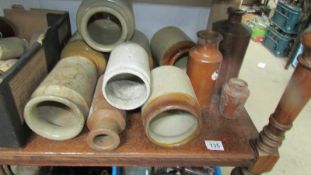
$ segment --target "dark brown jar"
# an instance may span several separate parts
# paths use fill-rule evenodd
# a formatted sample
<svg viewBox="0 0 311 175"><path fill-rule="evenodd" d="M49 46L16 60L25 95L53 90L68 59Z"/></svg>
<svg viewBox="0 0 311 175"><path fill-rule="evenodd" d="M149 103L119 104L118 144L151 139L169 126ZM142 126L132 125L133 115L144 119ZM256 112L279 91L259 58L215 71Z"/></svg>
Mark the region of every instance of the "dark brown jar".
<svg viewBox="0 0 311 175"><path fill-rule="evenodd" d="M220 41L223 39L220 33L208 30L202 30L197 33L198 39L198 45L194 48L190 50L187 71L200 104L202 108L207 108L209 104L214 88L216 81L218 77L218 73L222 60L222 55L218 49Z"/></svg>
<svg viewBox="0 0 311 175"><path fill-rule="evenodd" d="M238 77L239 72L247 49L250 41L251 33L245 26L241 24L241 20L244 13L244 11L234 8L230 7L228 10L229 17L228 20L218 21L213 24L213 30L218 32L223 35L223 39L220 44L219 49L223 56L223 60L221 68L219 74L219 78L217 81L215 91L219 94L224 83L228 82L230 78Z"/></svg>

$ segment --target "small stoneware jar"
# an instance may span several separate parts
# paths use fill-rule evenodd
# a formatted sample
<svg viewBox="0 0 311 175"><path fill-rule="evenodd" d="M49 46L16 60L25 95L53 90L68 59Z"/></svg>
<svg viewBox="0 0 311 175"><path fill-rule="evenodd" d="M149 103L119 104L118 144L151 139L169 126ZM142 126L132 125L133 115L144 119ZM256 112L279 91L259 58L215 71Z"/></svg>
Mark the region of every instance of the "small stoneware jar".
<svg viewBox="0 0 311 175"><path fill-rule="evenodd" d="M125 41L127 41L131 39L135 31L135 24L133 12L132 5L131 1L125 0L84 0L80 6L77 13L77 28L80 34L87 44L94 49L100 51L105 52L109 52L118 45Z"/></svg>
<svg viewBox="0 0 311 175"><path fill-rule="evenodd" d="M221 115L228 119L236 119L240 115L247 100L250 94L250 92L248 88L248 84L243 80L235 78L231 78L224 86L222 92L220 100L220 105L219 107Z"/></svg>
<svg viewBox="0 0 311 175"><path fill-rule="evenodd" d="M187 63L189 51L195 44L182 30L176 27L166 27L156 32L158 33L155 33L151 41L151 49L154 56L157 61L158 61L159 65L174 65L184 70L188 69L187 68Z"/></svg>
<svg viewBox="0 0 311 175"><path fill-rule="evenodd" d="M104 76L103 85L102 89L104 96L109 103L113 106L119 109L126 110L132 110L137 108L141 106L145 103L148 98L150 94L150 74L149 61L148 55L144 48L137 44L132 42L127 42L120 45L113 50L110 56Z"/></svg>
<svg viewBox="0 0 311 175"><path fill-rule="evenodd" d="M64 58L72 56L77 56L84 57L90 60L96 65L97 69L98 76L102 75L104 73L106 65L106 60L103 54L99 52L96 51L88 46L83 40L79 39L74 39L67 44L62 51L61 56L61 58Z"/></svg>
<svg viewBox="0 0 311 175"><path fill-rule="evenodd" d="M17 63L18 59L10 59L8 60L0 60L0 76L4 74L6 72Z"/></svg>
<svg viewBox="0 0 311 175"><path fill-rule="evenodd" d="M197 46L190 50L189 58L187 72L191 80L194 89L198 98L200 104L202 108L206 109L209 105L211 100L218 75L222 60L222 55L218 49L220 41L223 39L220 33L208 30L202 30L197 33L198 37L198 42Z"/></svg>
<svg viewBox="0 0 311 175"><path fill-rule="evenodd" d="M197 137L200 132L202 121L201 110L190 80L184 71L174 66L161 66L153 70L151 74L152 80L152 92L150 97L143 107L142 110L142 119L144 128L147 136L153 143L165 147L173 147L180 146L189 142L196 137Z"/></svg>
<svg viewBox="0 0 311 175"><path fill-rule="evenodd" d="M97 73L95 65L89 60L83 57L74 56L61 59L51 72L33 93L30 100L26 105L24 111L24 115L26 123L34 132L43 137L53 140L65 140L70 139L78 135L82 130L84 126L85 120L88 114L97 78Z"/></svg>
<svg viewBox="0 0 311 175"><path fill-rule="evenodd" d="M130 40L133 42L138 44L145 49L149 56L149 62L150 68L151 70L154 66L154 63L153 58L150 47L149 41L146 35L140 31L136 30L134 35L132 39Z"/></svg>
<svg viewBox="0 0 311 175"><path fill-rule="evenodd" d="M16 58L20 57L25 51L27 47L27 43L26 40L21 39L16 37L8 37L10 38L6 38L0 39L0 60L5 60L9 59Z"/></svg>
<svg viewBox="0 0 311 175"><path fill-rule="evenodd" d="M90 147L95 150L100 151L108 151L116 149L120 143L120 138L119 134L124 130L126 126L126 122L125 117L126 113L124 111L117 109L113 107L107 102L102 93L103 76L101 76L98 81L96 89L94 95L89 115L87 122L87 126L90 131L87 138L87 142Z"/></svg>

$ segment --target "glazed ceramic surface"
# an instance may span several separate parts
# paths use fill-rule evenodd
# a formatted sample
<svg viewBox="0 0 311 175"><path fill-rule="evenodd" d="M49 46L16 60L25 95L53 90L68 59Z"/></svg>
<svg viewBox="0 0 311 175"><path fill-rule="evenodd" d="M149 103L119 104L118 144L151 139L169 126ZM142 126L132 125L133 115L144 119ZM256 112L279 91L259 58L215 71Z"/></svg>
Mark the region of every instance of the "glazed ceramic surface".
<svg viewBox="0 0 311 175"><path fill-rule="evenodd" d="M87 138L87 142L89 146L95 150L100 151L108 151L116 149L120 143L120 138L119 134L124 130L126 125L125 116L125 112L117 109L112 106L107 102L102 93L103 76L101 76L98 81L88 118L87 123L88 128L90 131Z"/></svg>
<svg viewBox="0 0 311 175"><path fill-rule="evenodd" d="M82 57L78 57L68 57L61 60L59 62L52 71L39 86L32 95L24 110L24 115L26 123L34 132L43 137L54 140L65 140L70 139L78 135L82 131L85 121L85 117L87 116L90 106L97 78L97 73L96 68L91 61Z"/></svg>
<svg viewBox="0 0 311 175"><path fill-rule="evenodd" d="M176 27L165 27L157 32L153 37L151 41L151 47L153 55L160 65L175 65L185 70L186 68L188 57L189 50L195 45L193 41L180 29Z"/></svg>
<svg viewBox="0 0 311 175"><path fill-rule="evenodd" d="M132 6L131 2L126 0L84 0L80 6L77 13L77 27L80 34L85 41L89 45L94 49L100 51L105 52L109 52L118 45L125 41L130 40L134 33L135 29L135 24Z"/></svg>
<svg viewBox="0 0 311 175"><path fill-rule="evenodd" d="M27 46L27 44L26 40L21 39L16 37L8 37L10 38L6 38L0 39L0 60L4 60L16 58L20 57L25 51Z"/></svg>
<svg viewBox="0 0 311 175"><path fill-rule="evenodd" d="M64 58L72 56L78 56L83 57L90 60L91 61L95 64L97 68L98 76L102 75L104 73L106 65L106 60L103 54L99 52L96 51L88 46L83 40L77 38L72 40L64 47L61 54L61 58Z"/></svg>
<svg viewBox="0 0 311 175"><path fill-rule="evenodd" d="M141 106L145 103L148 98L150 94L150 75L149 60L147 52L139 45L135 43L131 42L127 42L120 45L113 50L110 56L104 76L103 87L103 93L107 101L113 106L119 109L126 110L132 110L137 108Z"/></svg>
<svg viewBox="0 0 311 175"><path fill-rule="evenodd" d="M142 116L146 134L151 141L161 146L170 147L179 146L187 143L197 136L200 130L201 120L201 114L199 105L194 91L192 87L191 82L186 73L182 70L173 66L162 66L152 71L152 92L150 97L142 109Z"/></svg>
<svg viewBox="0 0 311 175"><path fill-rule="evenodd" d="M222 59L222 55L218 49L219 42L221 41L222 37L219 33L207 30L203 30L198 32L198 39L199 37L198 45L190 51L189 57L188 67L187 72L191 80L194 89L198 98L200 104L202 108L208 108L211 98L213 94L215 84L218 77L218 71L219 71Z"/></svg>
<svg viewBox="0 0 311 175"><path fill-rule="evenodd" d="M18 59L10 59L8 60L3 60L5 61L0 60L0 75L2 75L6 72L17 63Z"/></svg>

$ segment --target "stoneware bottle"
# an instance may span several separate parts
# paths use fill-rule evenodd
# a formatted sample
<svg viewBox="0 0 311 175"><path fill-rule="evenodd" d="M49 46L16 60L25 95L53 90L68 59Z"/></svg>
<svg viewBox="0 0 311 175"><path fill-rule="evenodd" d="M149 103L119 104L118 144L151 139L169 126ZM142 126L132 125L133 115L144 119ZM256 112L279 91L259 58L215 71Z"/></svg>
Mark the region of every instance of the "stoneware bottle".
<svg viewBox="0 0 311 175"><path fill-rule="evenodd" d="M135 24L133 12L132 5L131 1L125 0L84 0L81 4L78 10L77 15L77 28L80 34L87 44L96 50L104 52L109 52L118 45L125 41L130 40L134 33L135 29Z"/></svg>
<svg viewBox="0 0 311 175"><path fill-rule="evenodd" d="M222 59L222 55L218 49L219 43L222 39L222 35L217 32L212 31L208 30L202 30L197 33L198 39L198 43L196 47L192 49L189 54L189 58L187 72L191 80L193 87L198 98L200 104L202 108L208 108L213 92L216 81L218 77L218 73L221 63Z"/></svg>
<svg viewBox="0 0 311 175"><path fill-rule="evenodd" d="M220 105L219 107L221 115L228 119L234 119L238 118L241 113L246 102L250 94L248 87L248 84L243 80L235 78L231 78L224 86L222 92L220 100Z"/></svg>
<svg viewBox="0 0 311 175"><path fill-rule="evenodd" d="M68 43L64 48L62 51L61 56L61 58L64 58L72 56L77 56L84 57L90 60L96 65L97 69L98 76L102 75L104 72L106 65L106 60L103 54L99 52L98 52L91 48L81 39L75 39L68 42Z"/></svg>
<svg viewBox="0 0 311 175"><path fill-rule="evenodd" d="M142 118L143 124L147 137L155 144L165 147L173 147L180 146L189 142L199 135L202 122L201 110L190 80L186 73L182 70L174 66L161 66L152 70L152 92L150 97L143 107L142 110Z"/></svg>
<svg viewBox="0 0 311 175"><path fill-rule="evenodd" d="M188 58L189 51L195 44L182 30L176 27L166 27L156 32L158 33L155 33L151 41L151 46L152 52L156 60L158 61L159 65L174 65L186 71Z"/></svg>
<svg viewBox="0 0 311 175"><path fill-rule="evenodd" d="M119 109L126 110L132 110L137 108L141 106L145 103L148 98L150 94L150 74L149 61L148 55L144 48L137 44L132 42L127 42L120 45L113 50L110 56L104 76L103 85L102 89L104 96L109 103L113 106Z"/></svg>
<svg viewBox="0 0 311 175"><path fill-rule="evenodd" d="M134 35L132 39L130 40L133 42L138 44L145 49L146 53L147 52L149 56L149 62L150 68L151 70L154 66L154 62L150 47L150 44L148 39L146 35L140 31L138 30L136 30Z"/></svg>
<svg viewBox="0 0 311 175"><path fill-rule="evenodd" d="M224 84L230 80L230 78L238 77L241 66L243 62L244 57L250 41L251 33L241 22L242 17L245 12L241 10L234 8L230 7L228 10L229 17L228 20L219 21L213 24L213 30L218 32L223 35L223 39L219 47L220 50L223 55L223 60L220 72L219 73L219 78L217 81L215 90L219 95Z"/></svg>
<svg viewBox="0 0 311 175"><path fill-rule="evenodd" d="M0 60L0 76L2 75L15 65L17 63L18 59L10 59L8 60Z"/></svg>
<svg viewBox="0 0 311 175"><path fill-rule="evenodd" d="M30 100L26 105L24 112L25 121L30 128L39 135L48 139L55 140L65 140L70 139L78 135L82 130L84 126L85 120L88 114L95 86L96 86L97 74L96 68L93 62L83 57L74 56L61 59L51 72L33 93Z"/></svg>
<svg viewBox="0 0 311 175"><path fill-rule="evenodd" d="M100 151L108 151L116 149L120 143L120 139L119 134L126 128L125 112L117 109L113 107L107 102L102 93L103 76L101 76L98 81L96 89L94 95L89 115L87 122L87 126L90 131L87 138L87 142L90 147L95 150Z"/></svg>
<svg viewBox="0 0 311 175"><path fill-rule="evenodd" d="M18 58L24 53L27 47L27 43L26 40L21 39L16 37L8 37L10 38L6 38L0 39L0 60L5 60L9 59Z"/></svg>

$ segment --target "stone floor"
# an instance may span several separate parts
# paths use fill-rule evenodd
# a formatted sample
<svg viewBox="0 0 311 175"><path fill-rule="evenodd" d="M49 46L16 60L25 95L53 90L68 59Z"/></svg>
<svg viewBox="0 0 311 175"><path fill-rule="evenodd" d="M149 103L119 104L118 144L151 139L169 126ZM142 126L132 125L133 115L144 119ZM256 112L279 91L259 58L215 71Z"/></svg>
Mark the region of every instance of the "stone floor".
<svg viewBox="0 0 311 175"><path fill-rule="evenodd" d="M269 52L263 45L259 43L251 42L245 57L245 60L240 73L240 77L248 82L251 93L251 95L246 105L246 107L258 130L260 130L268 123L268 119L271 113L273 112L281 97L294 69L285 70L284 66L286 63L286 59L276 57ZM311 144L310 135L311 137L311 102L309 102L296 120L293 127L286 135L286 139L280 149L280 153L281 157L279 161L272 171L265 175L305 175L310 174L311 160L311 149L308 149ZM230 175L231 168L223 168L223 175ZM266 63L266 68L259 68L257 63Z"/></svg>

